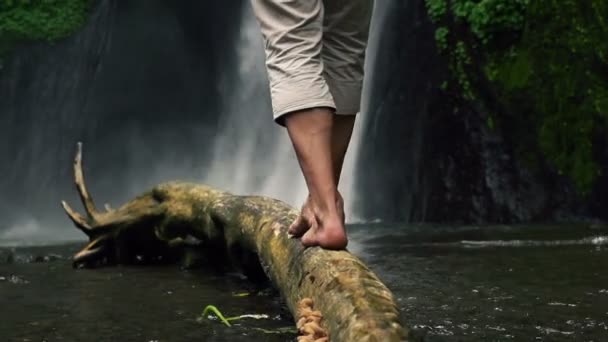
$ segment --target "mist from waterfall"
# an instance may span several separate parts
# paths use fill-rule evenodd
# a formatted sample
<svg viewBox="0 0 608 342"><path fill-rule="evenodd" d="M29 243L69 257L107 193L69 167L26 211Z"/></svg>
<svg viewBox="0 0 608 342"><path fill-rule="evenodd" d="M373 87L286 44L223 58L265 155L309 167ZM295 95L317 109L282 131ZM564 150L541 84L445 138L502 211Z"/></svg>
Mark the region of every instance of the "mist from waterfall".
<svg viewBox="0 0 608 342"><path fill-rule="evenodd" d="M360 222L363 220L360 214L357 210L357 205L365 201L360 198L365 195L360 191L357 191L357 177L363 174L357 172L356 167L362 165L357 163L363 144L365 131L372 121L371 116L375 114L375 109L370 107L370 99L372 92L372 84L375 84L376 74L381 70L387 72L376 65L377 57L382 30L387 25L384 21L387 12L390 5L389 1L374 1L374 10L371 23L368 45L366 53L365 70L365 77L362 91L361 110L356 121L348 151L344 163L341 179L341 191L345 199L346 218L348 223Z"/></svg>
<svg viewBox="0 0 608 342"><path fill-rule="evenodd" d="M243 6L240 33L238 40L236 63L238 71L235 79L228 82L222 89L222 106L217 133L212 153L210 170L204 178L204 183L239 194L252 194L270 196L283 200L293 205L298 205L306 198L307 190L289 138L285 129L273 123L269 91L265 67L262 37L250 5L247 1Z"/></svg>

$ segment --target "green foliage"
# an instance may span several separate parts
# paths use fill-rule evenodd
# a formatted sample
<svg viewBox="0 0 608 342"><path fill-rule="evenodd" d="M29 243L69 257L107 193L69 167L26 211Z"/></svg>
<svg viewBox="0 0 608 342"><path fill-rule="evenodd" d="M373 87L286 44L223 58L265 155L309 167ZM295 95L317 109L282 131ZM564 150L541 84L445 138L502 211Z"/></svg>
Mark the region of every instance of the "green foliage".
<svg viewBox="0 0 608 342"><path fill-rule="evenodd" d="M494 119L494 115L490 114L489 114L487 118L486 123L488 127L489 128L493 130L495 127Z"/></svg>
<svg viewBox="0 0 608 342"><path fill-rule="evenodd" d="M427 12L430 18L435 22L442 20L448 13L448 0L426 0Z"/></svg>
<svg viewBox="0 0 608 342"><path fill-rule="evenodd" d="M484 71L489 80L499 82L509 93L526 87L532 76L532 67L530 57L530 53L524 49L519 49L519 50L501 54L497 56L493 55L491 60L484 66Z"/></svg>
<svg viewBox="0 0 608 342"><path fill-rule="evenodd" d="M507 32L513 32L520 31L524 28L526 10L530 0L426 0L426 5L428 14L432 21L436 23L443 23L453 21L457 24L465 25L482 43L487 44L494 38ZM441 30L447 30L447 27L440 27Z"/></svg>
<svg viewBox="0 0 608 342"><path fill-rule="evenodd" d="M435 37L440 50L448 57L453 83L464 99L477 101L475 84L489 84L478 81L480 77L486 78L498 98L498 105L508 109L509 116L492 115L490 127L509 127L504 132L520 145L515 147L521 158L530 161L536 149L562 174L571 178L583 194L589 192L600 170L593 156L593 136L599 132L608 129L608 38L608 2L601 0L578 1L574 0L426 0L429 17L437 26ZM478 62L475 66L470 59L474 54Z"/></svg>
<svg viewBox="0 0 608 342"><path fill-rule="evenodd" d="M474 100L475 96L473 90L470 79L468 76L467 71L468 68L471 64L471 59L467 50L465 43L461 41L458 41L452 54L452 71L460 87L463 98L467 100Z"/></svg>
<svg viewBox="0 0 608 342"><path fill-rule="evenodd" d="M456 0L452 2L452 11L454 16L468 25L477 38L481 40L483 43L487 43L498 34L511 31L517 31L523 28L525 13L529 0L480 0L476 1L466 0Z"/></svg>
<svg viewBox="0 0 608 342"><path fill-rule="evenodd" d="M608 16L608 4L602 0L580 1L566 0L558 3L550 1L531 3L527 14L528 23L522 34L522 38L514 45L510 54L489 53L489 58L496 65L497 75L495 80L507 104L519 113L521 122L527 122L536 136L536 142L549 161L556 167L559 172L572 178L582 193L589 192L600 170L593 156L592 142L595 132L606 128L608 89L608 58L608 28L605 21Z"/></svg>
<svg viewBox="0 0 608 342"><path fill-rule="evenodd" d="M86 21L90 4L90 0L0 0L0 54L8 52L17 43L35 41L47 41L51 42L66 37L80 28Z"/></svg>
<svg viewBox="0 0 608 342"><path fill-rule="evenodd" d="M475 92L469 75L471 67L470 49L475 47L466 44L458 37L450 34L450 26L455 31L469 30L482 45L487 45L496 37L508 32L517 32L523 28L525 11L529 0L426 0L427 12L432 21L437 24L435 39L439 50L448 55L450 67L456 82L464 98L468 100L476 99Z"/></svg>
<svg viewBox="0 0 608 342"><path fill-rule="evenodd" d="M447 27L443 26L438 28L437 28L435 32L435 38L438 46L440 50L446 50L448 47L448 37L449 31Z"/></svg>

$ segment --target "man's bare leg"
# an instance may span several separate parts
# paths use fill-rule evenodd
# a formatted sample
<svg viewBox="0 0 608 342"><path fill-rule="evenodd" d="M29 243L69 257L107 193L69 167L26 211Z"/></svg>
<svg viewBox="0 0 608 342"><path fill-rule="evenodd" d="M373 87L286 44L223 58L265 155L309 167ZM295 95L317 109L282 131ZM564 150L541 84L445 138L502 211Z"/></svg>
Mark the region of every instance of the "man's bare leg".
<svg viewBox="0 0 608 342"><path fill-rule="evenodd" d="M334 115L334 122L332 130L332 161L336 186L339 185L341 174L345 157L351 138L355 122L356 115ZM338 191L338 204L341 209L342 207L342 223L345 223L344 205L343 198Z"/></svg>
<svg viewBox="0 0 608 342"><path fill-rule="evenodd" d="M332 156L335 180L338 185L346 153L350 142L355 122L356 115L334 115L334 122L332 130Z"/></svg>
<svg viewBox="0 0 608 342"><path fill-rule="evenodd" d="M338 186L345 157L351 138L356 116L354 115L334 115L331 138L332 162L336 186ZM288 230L291 235L295 237L300 237L314 224L314 215L312 211L310 194L301 209L301 213ZM337 194L337 204L338 208L343 208L343 204L343 200L339 192ZM343 209L342 210L342 219L343 225L345 220Z"/></svg>
<svg viewBox="0 0 608 342"><path fill-rule="evenodd" d="M346 247L347 241L343 219L343 208L340 204L332 156L332 131L334 124L334 115L331 109L325 108L315 108L291 113L284 120L309 190L310 204L302 211L306 214L310 229L302 238L303 246L319 246L329 249L342 249Z"/></svg>

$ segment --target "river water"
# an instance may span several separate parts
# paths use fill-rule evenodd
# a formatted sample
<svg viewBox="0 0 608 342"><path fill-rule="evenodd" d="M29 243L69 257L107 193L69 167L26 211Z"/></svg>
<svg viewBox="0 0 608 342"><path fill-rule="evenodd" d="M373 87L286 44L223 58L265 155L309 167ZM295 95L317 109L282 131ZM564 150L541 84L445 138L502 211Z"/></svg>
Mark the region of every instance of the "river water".
<svg viewBox="0 0 608 342"><path fill-rule="evenodd" d="M608 334L608 227L596 225L459 227L451 226L377 224L350 225L351 251L361 257L380 277L395 294L404 322L411 327L417 339L430 341L607 341ZM0 341L195 341L294 341L295 335L290 316L277 294L269 289L259 289L238 274L220 275L197 270L184 271L175 266L122 266L91 270L73 270L69 258L83 243L56 244L48 246L19 246L16 242L4 241L0 251ZM260 319L244 318L227 327L212 318L198 319L205 306L214 304L227 316L262 314L267 316Z"/></svg>

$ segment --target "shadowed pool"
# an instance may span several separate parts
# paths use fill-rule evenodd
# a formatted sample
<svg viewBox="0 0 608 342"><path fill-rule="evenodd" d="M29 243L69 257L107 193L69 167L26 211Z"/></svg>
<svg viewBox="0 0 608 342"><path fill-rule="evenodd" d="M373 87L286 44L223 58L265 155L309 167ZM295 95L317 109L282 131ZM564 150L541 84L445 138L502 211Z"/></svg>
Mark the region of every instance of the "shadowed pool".
<svg viewBox="0 0 608 342"><path fill-rule="evenodd" d="M604 227L574 226L534 226L466 227L366 224L350 226L351 251L361 257L381 278L395 294L404 322L413 328L415 336L426 341L487 341L491 340L608 341L608 230ZM0 252L0 305L2 312L0 335L2 341L249 341L293 341L295 337L290 316L276 293L266 290L258 291L247 281L236 275L223 276L198 270L182 271L175 266L115 267L92 270L72 270L69 258L81 244L36 247L1 247ZM262 319L244 318L227 327L217 320L197 319L207 304L214 304L226 315L263 314Z"/></svg>

